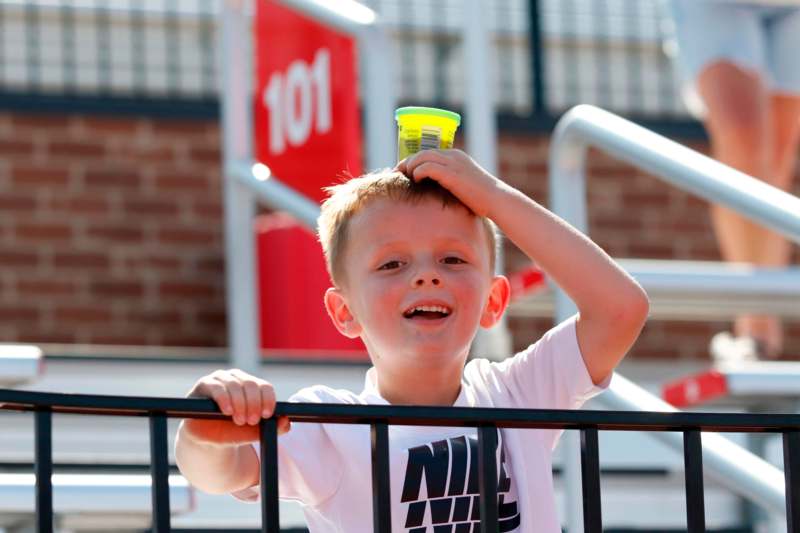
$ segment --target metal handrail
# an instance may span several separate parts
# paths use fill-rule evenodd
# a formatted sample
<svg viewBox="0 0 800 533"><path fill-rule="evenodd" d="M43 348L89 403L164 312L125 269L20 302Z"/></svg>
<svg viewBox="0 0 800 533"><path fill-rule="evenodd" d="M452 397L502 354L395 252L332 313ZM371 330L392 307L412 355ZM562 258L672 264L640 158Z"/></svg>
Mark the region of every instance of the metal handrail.
<svg viewBox="0 0 800 533"><path fill-rule="evenodd" d="M800 267L769 268L740 263L724 263L708 261L625 259L618 258L616 262L644 287L650 299L650 318L661 319L679 319L712 320L729 319L743 312L770 314L786 317L800 317ZM509 313L513 316L553 316L554 294L550 289L521 297L509 307Z"/></svg>
<svg viewBox="0 0 800 533"><path fill-rule="evenodd" d="M549 183L551 198L551 209L582 232L588 233L585 178L586 158L589 147L595 147L614 157L640 168L673 185L706 199L726 206L800 243L800 199L606 111L593 106L580 105L567 112L558 123L551 141ZM719 460L709 465L709 469L731 489L775 512L781 512L782 491L742 464L726 459L726 453L737 448L731 442L704 442L703 450ZM657 398L620 376L616 376L607 392L598 398L601 403L616 409L642 409L644 405L669 407ZM573 314L576 309L565 293L556 287L556 318L560 321ZM579 531L580 504L574 497L568 504L569 532ZM576 465L567 462L565 470L568 495L577 486L580 475ZM660 438L673 449L680 449L682 444L665 432ZM682 274L678 271L674 275L675 288L681 285ZM568 439L565 446L575 448L577 443ZM740 283L748 283L745 275ZM774 478L775 472L770 472L768 477Z"/></svg>
<svg viewBox="0 0 800 533"><path fill-rule="evenodd" d="M783 434L786 487L796 487L800 481L800 415L780 414L698 413L443 407L295 403L277 402L273 418L262 420L260 425L262 522L262 531L279 533L278 499L277 416L285 416L297 422L371 425L374 531L382 533L391 532L391 511L389 491L388 425L477 427L478 434L480 510L481 532L498 531L496 453L498 428L578 429L580 433L584 529L589 533L600 533L602 529L598 431L681 432L684 449L688 529L691 533L704 531L703 457L700 432L777 432ZM38 531L52 532L52 443L51 420L53 413L150 417L152 441L153 531L161 533L170 530L165 418L185 418L230 419L209 399L163 398L49 393L0 389L0 409L34 411L36 418L36 506ZM795 490L785 490L788 532L800 533L800 493Z"/></svg>

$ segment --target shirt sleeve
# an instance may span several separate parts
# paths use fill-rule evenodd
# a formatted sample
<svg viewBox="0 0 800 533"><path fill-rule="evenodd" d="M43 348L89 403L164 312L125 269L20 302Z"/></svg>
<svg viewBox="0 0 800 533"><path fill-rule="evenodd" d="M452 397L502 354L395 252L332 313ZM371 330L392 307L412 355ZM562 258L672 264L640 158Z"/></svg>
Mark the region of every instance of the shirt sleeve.
<svg viewBox="0 0 800 533"><path fill-rule="evenodd" d="M336 457L337 452L329 437L324 424L314 423L292 423L291 429L286 433L278 437L278 462L279 498L298 501L308 505L316 506L328 499L336 492L343 473L342 466L343 462ZM301 390L290 398L289 402L324 403L342 403L326 396L323 388L314 387ZM235 498L248 502L257 502L260 497L260 489L258 485L231 493ZM260 444L254 441L253 447L260 461Z"/></svg>
<svg viewBox="0 0 800 533"><path fill-rule="evenodd" d="M477 370L482 374L481 379L494 399L493 403L499 407L554 409L577 409L592 397L605 390L610 383L611 376L598 385L594 384L587 369L577 341L576 326L577 314L555 326L536 342L514 356L499 363L490 363L485 360L477 360ZM547 431L550 447L554 447L561 431Z"/></svg>

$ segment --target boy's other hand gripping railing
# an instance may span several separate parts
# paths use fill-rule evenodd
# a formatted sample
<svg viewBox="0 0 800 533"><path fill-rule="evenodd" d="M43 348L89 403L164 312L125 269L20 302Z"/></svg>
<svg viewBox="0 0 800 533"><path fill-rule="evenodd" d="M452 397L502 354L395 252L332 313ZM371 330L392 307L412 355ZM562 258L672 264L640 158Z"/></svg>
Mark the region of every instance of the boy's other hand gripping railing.
<svg viewBox="0 0 800 533"><path fill-rule="evenodd" d="M687 512L687 529L690 533L705 532L701 432L775 432L783 435L786 494L787 532L800 533L800 414L752 414L518 409L320 404L278 403L274 414L298 422L352 424L369 424L371 428L374 532L391 533L391 516L389 482L388 425L477 427L478 431L481 533L498 532L496 452L498 428L576 429L581 432L581 452L584 529L587 533L602 532L598 430L683 432ZM53 532L52 476L52 413L149 417L150 421L153 503L153 532L163 533L170 530L166 418L226 418L212 400L198 399L111 396L48 393L0 389L0 409L35 412L36 423L36 504L38 532ZM262 531L277 533L279 528L277 481L278 471L277 421L275 417L261 421L260 443L262 451L261 481Z"/></svg>

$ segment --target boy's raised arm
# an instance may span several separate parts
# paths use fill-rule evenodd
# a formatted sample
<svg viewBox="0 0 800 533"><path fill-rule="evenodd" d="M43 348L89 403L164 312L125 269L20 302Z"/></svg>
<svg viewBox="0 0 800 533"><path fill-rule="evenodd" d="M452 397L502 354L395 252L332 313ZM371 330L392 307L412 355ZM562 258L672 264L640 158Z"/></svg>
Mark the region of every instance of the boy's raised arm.
<svg viewBox="0 0 800 533"><path fill-rule="evenodd" d="M274 389L270 383L261 379L238 370L220 370L199 379L186 397L213 399L223 413L232 417L233 421L224 420L184 419L178 431L175 447L176 460L182 474L195 486L209 493L222 494L248 488L259 483L259 460L251 443L259 439L259 420L272 416L275 405ZM279 434L289 431L289 421L282 417L278 422Z"/></svg>
<svg viewBox="0 0 800 533"><path fill-rule="evenodd" d="M635 280L630 276L597 245L566 222L516 189L488 173L464 153L458 150L425 150L398 163L397 169L416 180L428 177L440 183L477 214L491 218L504 233L571 297L578 307L577 336L585 364L594 383L598 384L607 378L636 340L646 320L649 309L648 296Z"/></svg>

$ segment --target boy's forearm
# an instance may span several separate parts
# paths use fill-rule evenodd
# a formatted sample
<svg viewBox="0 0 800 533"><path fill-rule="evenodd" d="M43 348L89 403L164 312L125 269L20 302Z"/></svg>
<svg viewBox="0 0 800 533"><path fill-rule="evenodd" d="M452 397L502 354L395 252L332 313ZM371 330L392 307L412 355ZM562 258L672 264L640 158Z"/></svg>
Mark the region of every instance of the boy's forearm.
<svg viewBox="0 0 800 533"><path fill-rule="evenodd" d="M609 307L618 303L622 305L629 298L640 298L643 292L637 283L597 245L563 220L514 188L501 182L498 186L496 199L490 217L507 236L512 241L542 269L573 299L582 315L598 313L607 314Z"/></svg>
<svg viewBox="0 0 800 533"><path fill-rule="evenodd" d="M192 485L206 492L217 494L224 494L251 486L257 483L258 479L248 479L254 475L258 476L257 467L252 473L243 460L243 449L250 445L234 446L223 446L198 442L188 435L181 424L176 439L175 454L177 463L181 472Z"/></svg>

